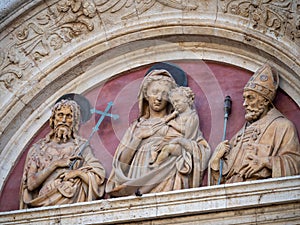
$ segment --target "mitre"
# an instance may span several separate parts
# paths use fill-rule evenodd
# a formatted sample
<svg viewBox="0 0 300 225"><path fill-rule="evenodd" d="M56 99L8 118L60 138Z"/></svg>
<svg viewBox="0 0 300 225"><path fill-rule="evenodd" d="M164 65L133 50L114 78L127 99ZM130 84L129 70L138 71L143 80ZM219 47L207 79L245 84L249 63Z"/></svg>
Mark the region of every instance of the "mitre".
<svg viewBox="0 0 300 225"><path fill-rule="evenodd" d="M251 90L256 92L260 94L271 102L272 102L275 97L277 88L278 88L279 82L279 78L277 73L273 73L271 68L269 64L264 64L262 67L257 70L249 80L245 86L243 91Z"/></svg>

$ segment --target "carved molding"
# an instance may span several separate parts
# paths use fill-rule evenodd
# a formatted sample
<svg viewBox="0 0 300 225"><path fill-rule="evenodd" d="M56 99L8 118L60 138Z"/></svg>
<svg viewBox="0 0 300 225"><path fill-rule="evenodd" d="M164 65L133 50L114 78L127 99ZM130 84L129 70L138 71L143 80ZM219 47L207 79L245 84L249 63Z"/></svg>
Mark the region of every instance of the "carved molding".
<svg viewBox="0 0 300 225"><path fill-rule="evenodd" d="M3 82L6 88L10 90L12 88L14 79L21 79L28 70L29 69L39 63L43 57L48 56L51 52L62 48L65 43L70 43L73 39L94 29L94 23L90 20L96 16L96 8L94 2L91 0L62 0L38 14L38 15L12 33L13 40L6 50L1 49L0 60L0 82Z"/></svg>
<svg viewBox="0 0 300 225"><path fill-rule="evenodd" d="M208 1L191 0L187 1L175 0L79 0L75 2L71 0L65 0L53 5L50 0L40 2L52 4L38 13L34 6L31 11L27 11L26 17L19 12L20 18L9 26L5 27L1 37L6 36L1 40L0 59L0 95L3 99L0 114L9 116L1 116L0 135L4 158L3 162L4 168L0 181L0 191L14 163L26 144L38 129L36 121L28 119L30 104L42 108L35 118L39 118L44 115L43 106L34 101L37 99L42 102L40 94L43 93L48 102L53 102L53 91L46 92L44 87L49 86L51 90L59 90L54 94L59 95L72 89L59 86L65 77L68 70L76 67L79 63L96 55L103 55L103 62L107 62L106 50L116 49L119 55L123 44L135 45L134 41L147 37L159 39L164 36L173 36L177 39L169 43L181 43L186 41L178 41L178 34L189 40L193 35L198 35L196 43L192 45L193 56L187 56L190 58L196 56L200 58L224 62L243 67L252 71L268 56L272 56L283 78L280 86L299 104L299 76L300 62L297 56L297 48L289 42L275 40L271 43L269 35L261 36L247 27L233 26L240 22L241 15L228 10L242 0L215 0L215 3L223 4L227 11L220 12L216 18L216 8L221 11L221 6L216 4L204 7ZM182 52L182 48L177 52L172 45L170 52L166 53L165 48L159 56L156 51L150 58L144 54L153 48L151 44L149 49L144 48L143 53L125 58L124 54L120 56L125 59L120 73L126 69L137 67L156 60L164 60L181 59L187 57ZM291 10L285 9L286 13L293 15L293 21L298 16L294 12L299 12L299 6L292 1L280 0L269 1L265 0L258 3L259 6L273 5L275 1L293 3ZM72 50L72 43L79 43L84 37L87 41L78 47L82 49L73 48L75 53L82 51L80 56L75 55L66 60L64 55L58 54L65 50ZM116 70L110 60L107 69L109 70L99 74L105 76L112 76L116 74ZM34 86L30 82L24 83L32 78L38 80L41 73L48 78ZM143 13L148 15L144 17L132 18L124 23L120 23L122 16L139 15ZM290 24L294 29L294 39L299 41L299 16L298 23ZM212 46L200 39L203 34L212 36L207 39L210 43L214 34L219 41L213 41ZM99 31L102 25L106 25L102 17L112 20L112 24L107 25L107 29ZM225 24L226 14L234 14L232 23ZM244 41L244 30L252 34L253 38ZM240 48L236 52L232 52L232 43L238 44ZM96 40L94 34L99 35L103 31L109 33ZM18 134L22 132L28 134L24 136L24 141L20 141ZM195 10L190 14L182 14L179 10ZM260 50L253 53L248 50L253 46ZM88 88L78 85L83 93ZM18 95L17 90L21 90L25 97ZM158 27L158 29L148 29L152 26ZM250 0L244 0L248 5L250 5ZM243 18L253 18L249 14ZM112 59L113 63L120 59L116 58ZM17 91L15 95L7 92ZM54 62L48 66L47 62ZM209 24L203 26L202 22ZM21 103L14 106L15 102ZM164 11L158 11L159 7ZM201 16L206 13L210 15ZM133 24L135 30L131 29ZM167 25L169 29L164 29Z"/></svg>
<svg viewBox="0 0 300 225"><path fill-rule="evenodd" d="M32 73L31 68L42 63L45 57L50 56L53 52L62 48L76 38L94 30L95 23L101 24L100 17L105 14L110 18L120 18L123 20L129 19L136 15L140 15L157 5L168 7L184 11L199 10L202 3L196 0L180 1L182 0L76 0L61 0L39 13L10 34L12 38L9 42L2 45L0 56L0 83L3 83L5 88L12 91L14 81L28 78L23 75ZM222 9L223 13L229 13L233 15L241 16L250 20L253 28L265 32L271 32L277 37L287 36L292 41L300 46L300 3L290 0L221 0Z"/></svg>
<svg viewBox="0 0 300 225"><path fill-rule="evenodd" d="M13 81L22 79L26 73L30 73L30 68L40 63L45 56L49 56L52 52L62 48L67 43L69 43L78 36L85 34L94 30L94 23L91 19L96 18L98 23L100 21L96 16L104 13L113 14L123 9L126 10L122 19L127 19L136 14L141 14L153 7L155 3L182 10L189 9L189 10L198 8L199 3L195 0L190 0L183 3L178 0L136 0L138 1L129 0L62 0L43 11L12 33L13 38L9 46L3 47L0 52L0 82L4 83L5 88L12 91Z"/></svg>
<svg viewBox="0 0 300 225"><path fill-rule="evenodd" d="M244 17L249 19L253 27L251 28L261 30L264 32L268 31L272 33L277 37L282 36L287 36L290 40L294 41L298 45L300 45L300 2L292 0L221 0L223 3L223 12Z"/></svg>
<svg viewBox="0 0 300 225"><path fill-rule="evenodd" d="M142 14L153 7L156 4L161 4L161 5L176 9L183 10L196 10L199 6L200 5L199 1L195 0L189 0L185 1L177 0L135 0L137 1L131 0L95 0L96 5L99 12L102 13L108 12L113 14L123 9L127 10L126 11L124 15L123 14L122 19L127 19L137 14L139 15Z"/></svg>
<svg viewBox="0 0 300 225"><path fill-rule="evenodd" d="M79 203L56 206L44 207L0 213L0 224L34 224L38 225L55 224L295 224L300 222L299 210L300 206L299 198L300 184L299 176L287 177L223 185L219 185L211 187L204 187L167 192L146 194L141 197L133 196Z"/></svg>

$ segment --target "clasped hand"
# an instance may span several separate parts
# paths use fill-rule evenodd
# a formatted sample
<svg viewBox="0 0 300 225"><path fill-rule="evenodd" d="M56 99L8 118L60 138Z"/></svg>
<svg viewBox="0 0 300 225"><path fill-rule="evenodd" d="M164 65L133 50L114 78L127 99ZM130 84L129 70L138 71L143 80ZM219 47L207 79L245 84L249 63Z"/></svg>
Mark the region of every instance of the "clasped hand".
<svg viewBox="0 0 300 225"><path fill-rule="evenodd" d="M88 176L86 171L90 170L91 168L86 166L86 167L79 169L75 169L67 170L62 174L59 177L65 181L71 181L76 178L80 178L82 180L86 183L88 182ZM78 156L72 156L72 157L61 159L57 161L56 162L56 167L70 167L74 161L75 160L82 160L82 157Z"/></svg>
<svg viewBox="0 0 300 225"><path fill-rule="evenodd" d="M79 170L70 170L65 172L59 177L62 179L66 181L66 180L70 180L74 179L78 177L81 179L84 179L85 175L85 173L83 171Z"/></svg>
<svg viewBox="0 0 300 225"><path fill-rule="evenodd" d="M175 145L175 144L179 146L179 148L182 147L188 151L191 152L192 150L192 146L191 141L185 138L179 137L180 138L175 138L169 142L171 143L169 144Z"/></svg>

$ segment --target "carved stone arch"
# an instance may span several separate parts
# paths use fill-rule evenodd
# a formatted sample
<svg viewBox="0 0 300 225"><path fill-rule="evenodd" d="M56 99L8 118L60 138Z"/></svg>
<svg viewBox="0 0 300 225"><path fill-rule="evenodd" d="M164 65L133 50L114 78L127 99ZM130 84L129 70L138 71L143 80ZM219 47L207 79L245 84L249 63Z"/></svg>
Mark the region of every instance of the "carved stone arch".
<svg viewBox="0 0 300 225"><path fill-rule="evenodd" d="M284 33L279 36L275 36L268 30L261 31L250 26L251 20L247 17L231 14L219 7L217 1L208 5L191 1L186 5L181 5L175 1L171 5L164 1L148 1L153 3L130 13L120 6L117 11L117 4L125 1L111 1L116 4L95 6L95 14L88 15L81 20L78 15L76 22L82 23L85 33L73 37L68 41L51 45L47 40L41 38L39 49L34 53L29 51L24 55L19 55L24 62L18 61L11 56L5 58L11 64L4 68L19 69L23 66L23 74L20 78L16 78L17 82L14 90L1 86L5 100L0 110L1 131L1 174L0 191L3 186L18 158L33 137L47 120L49 116L49 107L63 94L72 92L84 93L109 78L121 75L125 72L160 61L179 60L189 59L194 60L208 60L235 65L253 72L260 66L267 61L278 70L282 79L280 87L300 106L300 86L299 82L300 66L298 41L289 39ZM26 6L33 10L23 14L21 19L15 17L8 22L3 23L1 38L1 47L7 45L17 53L21 49L24 54L25 41L16 38L17 30L14 26L14 22L25 32L31 30L38 34L46 31L31 24L41 21L37 15L48 9L52 12L58 1L51 1L51 4L39 1L32 1ZM72 9L74 15L84 9L76 7ZM227 2L229 6L229 1L220 1L221 6ZM16 8L21 16L22 9Z"/></svg>

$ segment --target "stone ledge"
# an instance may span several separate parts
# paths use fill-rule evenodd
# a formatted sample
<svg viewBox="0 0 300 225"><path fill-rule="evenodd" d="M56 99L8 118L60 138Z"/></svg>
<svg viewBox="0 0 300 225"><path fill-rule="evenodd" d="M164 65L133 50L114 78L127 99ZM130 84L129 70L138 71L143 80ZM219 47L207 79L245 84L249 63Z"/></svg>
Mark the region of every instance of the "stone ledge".
<svg viewBox="0 0 300 225"><path fill-rule="evenodd" d="M13 211L0 213L0 224L98 224L135 223L142 220L144 225L149 223L145 221L152 221L150 224L177 223L192 223L196 221L207 222L220 221L224 224L264 223L277 221L286 222L300 223L300 176L288 177L232 184L207 187L153 194L146 194L141 197L132 196L120 198L100 200L91 202L49 207Z"/></svg>

